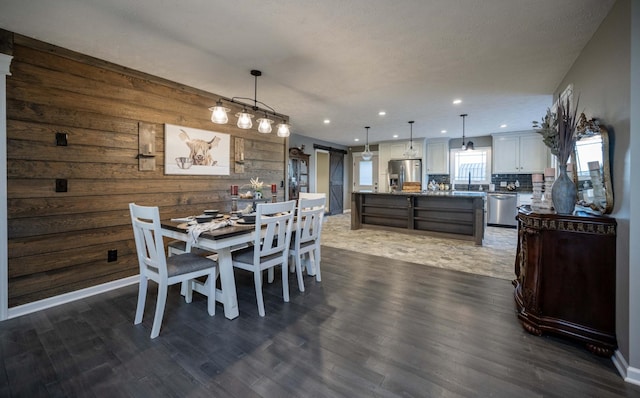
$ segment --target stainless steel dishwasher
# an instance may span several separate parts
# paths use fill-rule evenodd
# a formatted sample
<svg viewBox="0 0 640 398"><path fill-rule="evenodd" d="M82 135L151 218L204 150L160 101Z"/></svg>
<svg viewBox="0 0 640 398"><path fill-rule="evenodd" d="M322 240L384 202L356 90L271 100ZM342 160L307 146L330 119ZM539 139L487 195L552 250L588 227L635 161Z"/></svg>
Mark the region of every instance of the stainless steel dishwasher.
<svg viewBox="0 0 640 398"><path fill-rule="evenodd" d="M487 225L513 227L517 226L516 218L517 214L517 194L505 193L487 193Z"/></svg>

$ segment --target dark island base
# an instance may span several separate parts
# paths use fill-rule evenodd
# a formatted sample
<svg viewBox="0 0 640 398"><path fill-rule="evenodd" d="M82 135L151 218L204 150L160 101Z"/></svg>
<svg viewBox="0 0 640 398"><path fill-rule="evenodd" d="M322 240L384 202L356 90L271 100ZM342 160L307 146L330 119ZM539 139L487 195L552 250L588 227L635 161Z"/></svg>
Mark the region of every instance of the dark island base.
<svg viewBox="0 0 640 398"><path fill-rule="evenodd" d="M482 245L484 234L484 196L471 194L449 195L434 195L415 193L352 193L352 212L351 229L368 228L447 238L452 238L472 241L477 245Z"/></svg>

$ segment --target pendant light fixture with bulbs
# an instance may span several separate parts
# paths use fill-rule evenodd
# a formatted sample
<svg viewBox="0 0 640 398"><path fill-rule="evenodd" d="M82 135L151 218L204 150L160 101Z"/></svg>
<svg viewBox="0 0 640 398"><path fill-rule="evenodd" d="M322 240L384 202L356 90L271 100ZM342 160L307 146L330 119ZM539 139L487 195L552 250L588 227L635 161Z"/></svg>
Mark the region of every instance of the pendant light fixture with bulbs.
<svg viewBox="0 0 640 398"><path fill-rule="evenodd" d="M275 121L269 118L269 113L275 117L282 118L282 122L277 125L277 133L278 137L288 137L290 134L290 125L288 124L284 115L279 114L272 108L263 102L257 100L257 78L263 74L258 70L251 70L251 75L254 76L254 98L238 97L234 97L226 101L242 105L242 111L236 114L237 119L237 127L243 129L249 129L253 127L252 119L254 115L248 112L248 107L255 112L262 111L265 117L257 119L258 125L258 132L267 134L272 132L272 125ZM218 124L225 124L229 122L227 113L231 110L224 106L220 98L215 106L208 108L212 112L211 119L212 122ZM244 100L253 101L253 105L249 105L238 100ZM268 109L262 109L257 105L259 104Z"/></svg>
<svg viewBox="0 0 640 398"><path fill-rule="evenodd" d="M464 151L469 150L474 150L474 144L472 141L468 141L465 145L465 118L469 115L465 114L461 114L460 116L461 116L463 121L462 138L462 145L461 149Z"/></svg>
<svg viewBox="0 0 640 398"><path fill-rule="evenodd" d="M364 161L368 161L372 159L373 155L373 154L370 150L368 140L369 128L371 127L367 126L365 127L366 131L366 141L365 148L364 152L362 152L361 156Z"/></svg>
<svg viewBox="0 0 640 398"><path fill-rule="evenodd" d="M408 122L410 126L410 147L403 153L403 157L408 158L415 158L419 155L417 150L413 148L412 132L412 128L414 121L408 121Z"/></svg>

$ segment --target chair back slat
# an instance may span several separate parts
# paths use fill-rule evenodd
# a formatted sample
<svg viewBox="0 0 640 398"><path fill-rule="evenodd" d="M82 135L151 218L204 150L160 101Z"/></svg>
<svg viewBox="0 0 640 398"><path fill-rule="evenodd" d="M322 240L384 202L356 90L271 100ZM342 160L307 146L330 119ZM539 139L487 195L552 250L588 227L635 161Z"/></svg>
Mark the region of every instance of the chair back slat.
<svg viewBox="0 0 640 398"><path fill-rule="evenodd" d="M254 243L254 264L260 263L266 257L281 253L285 256L291 240L292 228L294 218L295 200L285 202L258 204L256 214L256 235Z"/></svg>
<svg viewBox="0 0 640 398"><path fill-rule="evenodd" d="M152 207L142 206L130 203L130 212L139 263L141 274L144 266L161 276L166 277L167 273L166 257L164 251L164 245L162 236L159 212L158 207Z"/></svg>
<svg viewBox="0 0 640 398"><path fill-rule="evenodd" d="M311 241L315 241L320 235L324 213L326 200L323 196L322 198L306 199L308 198L300 198L298 206L296 229L296 239L295 244L298 249L300 245Z"/></svg>

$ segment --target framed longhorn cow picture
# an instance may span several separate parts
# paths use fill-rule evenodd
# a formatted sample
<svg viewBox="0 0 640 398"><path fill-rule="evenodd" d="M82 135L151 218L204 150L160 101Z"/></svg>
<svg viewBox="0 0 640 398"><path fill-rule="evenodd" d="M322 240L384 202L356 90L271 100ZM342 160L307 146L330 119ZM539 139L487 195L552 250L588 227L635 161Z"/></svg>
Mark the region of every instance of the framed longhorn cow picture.
<svg viewBox="0 0 640 398"><path fill-rule="evenodd" d="M230 175L230 135L223 133L167 124L165 124L165 174L200 175Z"/></svg>

